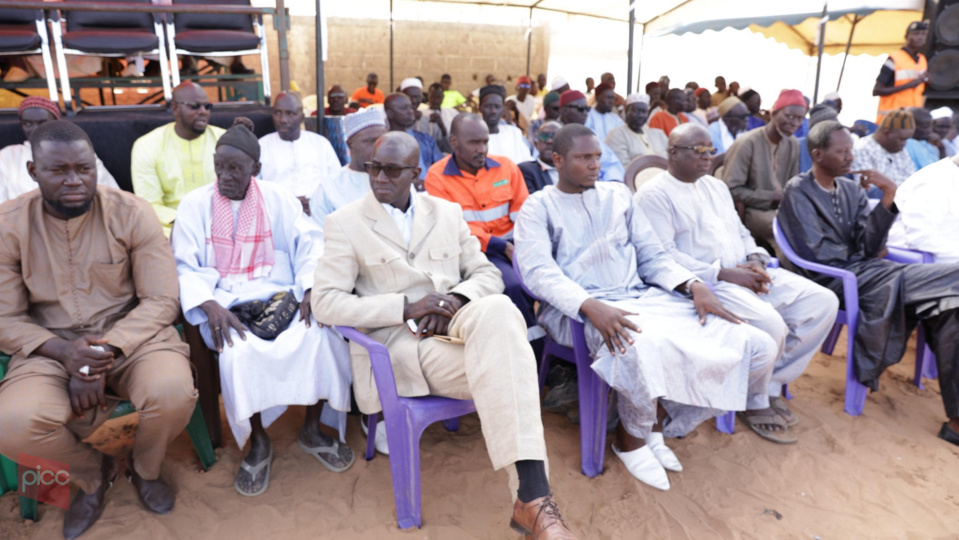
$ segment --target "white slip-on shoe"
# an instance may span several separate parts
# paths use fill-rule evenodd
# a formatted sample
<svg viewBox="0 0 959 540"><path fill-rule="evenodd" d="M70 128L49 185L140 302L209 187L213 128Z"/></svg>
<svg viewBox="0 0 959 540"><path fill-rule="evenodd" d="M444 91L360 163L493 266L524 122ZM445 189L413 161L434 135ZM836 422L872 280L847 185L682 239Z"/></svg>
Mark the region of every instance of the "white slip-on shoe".
<svg viewBox="0 0 959 540"><path fill-rule="evenodd" d="M389 449L385 424L382 418L377 423L376 432L376 436L374 444L376 451L384 455L389 455ZM361 424L364 435L368 437L368 428L367 423L364 419Z"/></svg>
<svg viewBox="0 0 959 540"><path fill-rule="evenodd" d="M615 454L624 464L629 472L638 480L650 486L664 491L669 490L670 486L666 471L657 459L648 445L636 450L627 452L620 452L615 445L612 448Z"/></svg>
<svg viewBox="0 0 959 540"><path fill-rule="evenodd" d="M651 432L645 440L647 445L652 451L654 455L659 462L666 470L676 472L682 472L683 468L677 457L672 450L665 445L664 440L664 435L660 432Z"/></svg>

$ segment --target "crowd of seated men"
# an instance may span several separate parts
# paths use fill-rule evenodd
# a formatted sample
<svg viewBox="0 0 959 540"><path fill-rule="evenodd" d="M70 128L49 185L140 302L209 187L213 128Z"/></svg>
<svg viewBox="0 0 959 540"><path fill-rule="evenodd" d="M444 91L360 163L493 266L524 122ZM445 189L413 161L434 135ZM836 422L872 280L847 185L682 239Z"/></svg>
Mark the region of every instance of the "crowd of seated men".
<svg viewBox="0 0 959 540"><path fill-rule="evenodd" d="M512 530L539 539L575 538L556 502L574 497L552 491L541 410L566 412L577 398L572 372L554 368L542 404L537 374L546 335L561 345L572 346L571 320L583 322L593 370L611 387L610 423L616 425L612 451L639 482L664 491L683 466L667 442L730 410L759 437L777 444L797 443L799 418L786 401L783 388L801 376L832 328L842 295L841 281L811 271L791 271L771 232L775 217L793 251L805 259L847 269L859 278L860 318L853 351L856 379L875 390L883 370L902 359L910 333L920 324L935 355L946 418L938 437L959 446L959 243L942 232L957 222L959 159L946 154L926 165L883 170L877 155L906 153L906 139L923 142L924 113L946 142L956 123L935 127L947 112L903 108L888 112L873 135L859 138L835 119L842 102L834 95L812 110L799 90L783 89L768 114L758 110L758 94L736 97L738 86L718 77L716 94L694 84L671 90L665 77L642 93L619 96L611 73L584 94L562 79L517 77L514 96L492 76L470 99L451 89L449 75L425 88L420 78L405 79L397 92L383 96L372 73L348 102L340 84L331 87L328 113L340 113L350 160L343 166L326 138L303 129L304 101L294 92L280 93L271 106L275 132L257 139L250 120L240 117L226 130L209 125L211 103L202 87L184 82L173 92L172 122L140 136L130 150L134 194L121 191L95 154L89 136L44 98L25 98L18 113L27 142L0 150L0 258L0 349L13 357L0 389L0 455L31 454L69 465L76 493L64 515L63 536L75 539L96 524L120 470L126 471L145 509L162 515L175 510L175 491L159 473L167 445L185 428L197 400L188 354L173 325L181 318L197 327L206 347L217 353L224 412L238 448L245 451L233 481L238 495L254 497L269 489L274 448L266 429L294 404L307 407L297 446L333 473L343 473L356 461L345 435L352 396L364 416L382 412L366 349L344 339L335 326L354 326L388 348L400 397L435 395L474 401L492 468L506 470L513 499ZM141 418L125 465L81 442L108 418L119 398L133 403ZM646 153L665 157L668 167L633 193L625 182L625 165ZM934 264L902 264L882 259L887 244L932 253ZM728 154L722 179L709 174L719 149ZM390 453L382 422L375 433L377 451ZM811 167L800 171L801 146L808 152Z"/></svg>

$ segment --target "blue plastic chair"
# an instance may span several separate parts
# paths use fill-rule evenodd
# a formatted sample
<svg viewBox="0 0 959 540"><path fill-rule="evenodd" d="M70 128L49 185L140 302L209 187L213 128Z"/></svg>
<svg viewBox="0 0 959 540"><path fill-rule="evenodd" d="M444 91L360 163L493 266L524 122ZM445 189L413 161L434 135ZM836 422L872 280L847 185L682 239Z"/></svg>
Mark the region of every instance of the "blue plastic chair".
<svg viewBox="0 0 959 540"><path fill-rule="evenodd" d="M867 394L867 387L861 384L855 376L854 363L854 337L857 331L859 310L857 277L850 271L809 261L799 256L791 247L778 222L778 218L774 218L773 225L774 238L785 256L796 266L827 276L841 279L843 284L843 309L838 310L835 324L826 339L821 350L828 355L832 354L843 326L847 327L848 332L847 343L847 360L844 411L851 416L858 416L862 414ZM933 356L928 350L921 327L917 339L917 361L915 384L922 389L923 361ZM903 263L920 263L924 261L921 253L889 247L886 259Z"/></svg>
<svg viewBox="0 0 959 540"><path fill-rule="evenodd" d="M419 441L425 428L436 421L446 421L446 429L455 430L457 426L456 418L476 411L473 400L460 400L436 396L429 396L410 398L398 396L389 353L386 347L352 327L338 326L339 332L345 337L368 350L374 378L382 408L390 451L389 457L398 522L400 528L422 527ZM378 415L370 415L367 455L367 460L372 459Z"/></svg>

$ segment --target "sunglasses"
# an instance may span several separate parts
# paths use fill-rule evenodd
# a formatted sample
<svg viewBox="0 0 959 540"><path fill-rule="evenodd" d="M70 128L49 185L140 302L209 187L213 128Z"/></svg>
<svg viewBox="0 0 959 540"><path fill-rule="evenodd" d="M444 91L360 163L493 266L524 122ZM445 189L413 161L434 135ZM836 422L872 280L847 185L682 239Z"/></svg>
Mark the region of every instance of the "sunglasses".
<svg viewBox="0 0 959 540"><path fill-rule="evenodd" d="M213 107L213 103L207 102L208 103L190 102L178 102L176 103L187 107L194 111L198 111L201 107L207 110L207 111L211 111Z"/></svg>
<svg viewBox="0 0 959 540"><path fill-rule="evenodd" d="M555 132L551 133L538 132L538 140L543 142L547 142L553 140L555 137Z"/></svg>
<svg viewBox="0 0 959 540"><path fill-rule="evenodd" d="M728 114L723 117L724 118L737 119L745 119L750 115L746 114L738 114L734 115L732 114Z"/></svg>
<svg viewBox="0 0 959 540"><path fill-rule="evenodd" d="M591 109L587 106L578 106L569 105L565 106L575 110L580 113L586 113Z"/></svg>
<svg viewBox="0 0 959 540"><path fill-rule="evenodd" d="M404 170L417 168L418 165L411 166L389 165L384 165L373 162L365 162L364 167L370 176L375 178L382 170L388 178L395 179L401 177L400 176Z"/></svg>
<svg viewBox="0 0 959 540"><path fill-rule="evenodd" d="M701 155L709 154L710 155L714 155L717 153L717 149L712 146L675 146L672 148L680 149L693 150L696 154Z"/></svg>

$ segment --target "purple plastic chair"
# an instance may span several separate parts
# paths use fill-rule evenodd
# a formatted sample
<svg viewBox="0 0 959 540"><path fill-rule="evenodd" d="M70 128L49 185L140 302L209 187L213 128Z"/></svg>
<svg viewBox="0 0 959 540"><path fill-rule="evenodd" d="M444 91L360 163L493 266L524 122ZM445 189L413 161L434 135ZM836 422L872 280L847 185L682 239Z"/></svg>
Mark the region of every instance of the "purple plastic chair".
<svg viewBox="0 0 959 540"><path fill-rule="evenodd" d="M399 528L422 527L419 441L425 428L436 421L443 421L447 430L456 430L459 417L476 411L473 400L460 400L435 396L408 398L398 396L389 353L386 347L352 327L338 326L337 328L342 335L363 347L369 352L373 374L382 408L390 450L389 458ZM367 460L373 457L377 419L379 415L370 415Z"/></svg>
<svg viewBox="0 0 959 540"><path fill-rule="evenodd" d="M847 360L844 411L851 416L858 416L862 414L867 394L867 387L861 384L855 376L853 355L854 349L854 339L858 326L859 305L858 298L858 282L854 273L843 269L812 262L801 258L791 247L778 222L778 218L774 218L773 225L774 238L785 256L796 266L824 275L841 279L843 284L843 304L845 308L838 310L835 324L824 342L821 351L831 356L844 324L848 328L847 347ZM926 351L927 347L920 325L917 344L917 363L915 384L922 388L923 361L933 355ZM923 258L921 253L889 247L886 259L903 263L921 263Z"/></svg>
<svg viewBox="0 0 959 540"><path fill-rule="evenodd" d="M540 370L540 388L544 386L551 358L558 358L576 364L577 371L581 440L581 470L589 479L602 473L605 454L605 447L609 386L591 368L592 359L585 341L585 328L582 322L570 319L570 328L574 345L573 349L560 345L547 335ZM716 428L723 433L734 434L735 413L731 411L716 417ZM518 259L514 251L512 262L513 268L525 292L536 301L543 302L525 285L517 263Z"/></svg>

